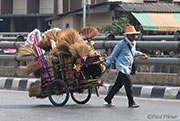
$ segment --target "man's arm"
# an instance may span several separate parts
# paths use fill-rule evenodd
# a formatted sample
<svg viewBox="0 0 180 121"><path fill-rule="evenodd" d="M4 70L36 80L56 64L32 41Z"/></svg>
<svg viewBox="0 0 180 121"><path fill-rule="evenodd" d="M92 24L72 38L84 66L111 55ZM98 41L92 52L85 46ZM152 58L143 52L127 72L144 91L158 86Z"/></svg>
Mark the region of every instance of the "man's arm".
<svg viewBox="0 0 180 121"><path fill-rule="evenodd" d="M120 52L122 48L122 43L118 43L114 48L110 56L109 56L108 60L106 60L105 64L106 66L110 66L114 59Z"/></svg>

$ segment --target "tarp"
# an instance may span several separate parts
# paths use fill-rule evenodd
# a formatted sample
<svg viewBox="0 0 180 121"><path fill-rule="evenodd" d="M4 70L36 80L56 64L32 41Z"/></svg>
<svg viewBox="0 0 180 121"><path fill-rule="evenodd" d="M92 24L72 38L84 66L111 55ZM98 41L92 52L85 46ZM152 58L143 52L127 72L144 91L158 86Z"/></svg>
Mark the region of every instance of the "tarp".
<svg viewBox="0 0 180 121"><path fill-rule="evenodd" d="M173 31L180 30L180 13L138 13L132 12L132 15L138 20L141 25L143 29L143 30L147 30L164 31Z"/></svg>

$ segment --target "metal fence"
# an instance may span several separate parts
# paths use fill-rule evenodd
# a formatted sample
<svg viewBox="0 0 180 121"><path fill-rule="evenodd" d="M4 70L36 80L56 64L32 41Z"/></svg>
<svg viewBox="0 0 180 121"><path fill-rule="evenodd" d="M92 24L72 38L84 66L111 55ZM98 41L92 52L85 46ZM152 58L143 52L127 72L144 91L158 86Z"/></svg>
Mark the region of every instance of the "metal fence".
<svg viewBox="0 0 180 121"><path fill-rule="evenodd" d="M137 49L156 50L179 50L180 48L180 41L175 41L175 39L178 40L179 38L177 34L177 37L176 37L172 35L162 35L150 36L151 35L147 36L136 37L137 41ZM179 67L180 63L180 58L155 57L151 57L147 60L138 60L134 61L138 64L147 65L158 65L175 66ZM107 55L109 55L107 50L110 49L111 49L116 45L118 41L116 41L123 38L123 36L117 36L114 38L118 40L108 40L107 41L107 37L103 36L99 36L94 38L95 45L93 46L97 49L104 49ZM4 37L0 38L2 40L11 40L7 42L0 42L0 49L10 49L8 48L14 49L18 48L19 44L20 45L25 43L23 42L16 41L18 36L16 37ZM1 54L0 56L0 60L7 60L12 61L10 60L19 61L29 61L33 59L33 57L19 57L14 54L14 55Z"/></svg>
<svg viewBox="0 0 180 121"><path fill-rule="evenodd" d="M178 50L180 47L180 41L137 41L137 48L140 49L154 50L158 49L163 50ZM150 58L147 60L141 60L137 61L138 63L151 64L173 64L173 62L177 64L180 64L179 58ZM116 45L118 41L95 41L95 43L94 47L97 49L107 49L112 48ZM5 42L1 43L0 41L0 49L10 49L8 48L14 49L18 48L19 45L24 44L24 42L17 42L11 41L13 42ZM15 55L0 55L0 60L9 60L14 59L21 60L19 59L26 61L30 59L26 57L15 57ZM161 61L163 63L158 63Z"/></svg>

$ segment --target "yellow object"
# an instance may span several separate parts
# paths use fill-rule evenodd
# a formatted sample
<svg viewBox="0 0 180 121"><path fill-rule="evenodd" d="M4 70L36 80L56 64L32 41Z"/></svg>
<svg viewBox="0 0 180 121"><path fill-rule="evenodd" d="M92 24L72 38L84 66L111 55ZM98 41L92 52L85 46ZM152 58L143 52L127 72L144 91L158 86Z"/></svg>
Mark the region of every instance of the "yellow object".
<svg viewBox="0 0 180 121"><path fill-rule="evenodd" d="M180 29L180 24L177 20L173 14L169 13L147 13L147 14L152 21L158 26L158 30L161 31L175 31Z"/></svg>
<svg viewBox="0 0 180 121"><path fill-rule="evenodd" d="M78 72L82 71L81 70L81 66L79 65L74 64L73 70L74 69Z"/></svg>
<svg viewBox="0 0 180 121"><path fill-rule="evenodd" d="M102 72L104 72L106 69L105 65L103 64L100 65L101 67Z"/></svg>

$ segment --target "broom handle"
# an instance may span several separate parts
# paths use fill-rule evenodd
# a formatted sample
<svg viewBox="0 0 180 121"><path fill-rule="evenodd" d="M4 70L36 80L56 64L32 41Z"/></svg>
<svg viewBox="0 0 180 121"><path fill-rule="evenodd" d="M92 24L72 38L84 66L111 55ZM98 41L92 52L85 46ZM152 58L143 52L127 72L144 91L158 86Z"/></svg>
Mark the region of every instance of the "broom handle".
<svg viewBox="0 0 180 121"><path fill-rule="evenodd" d="M39 48L40 53L42 62L43 62L43 66L46 67L47 67L46 62L45 64L45 59L43 54L42 49ZM39 40L37 34L36 35L36 41L38 44Z"/></svg>
<svg viewBox="0 0 180 121"><path fill-rule="evenodd" d="M47 67L47 64L46 64L44 55L42 51L43 50L39 48L39 50L41 54L41 59L43 63L44 68L45 67ZM36 35L36 41L39 42L39 40L37 34Z"/></svg>
<svg viewBox="0 0 180 121"><path fill-rule="evenodd" d="M36 48L39 59L42 66L42 67L46 67L44 61L42 57L42 53L41 52L40 53L41 49L35 46L35 48ZM49 74L47 70L45 70L45 75L46 75L48 79L47 78L48 82L49 84L50 78ZM36 37L33 39L35 40L35 44L37 44L38 41Z"/></svg>
<svg viewBox="0 0 180 121"><path fill-rule="evenodd" d="M46 64L44 55L42 51L43 50L39 48L41 55L41 59L43 63L43 66L46 67L47 67L47 64ZM48 81L50 81L50 79L51 81L49 72L46 68L46 72L48 76ZM36 42L39 42L38 35L36 33Z"/></svg>
<svg viewBox="0 0 180 121"><path fill-rule="evenodd" d="M42 51L41 49L36 46L36 45L38 42L38 37L36 35L38 34L35 34L34 39L34 44L37 54L38 57L40 61L40 65L43 67L46 67L43 56ZM48 77L48 84L50 80L50 75L47 69L45 71Z"/></svg>
<svg viewBox="0 0 180 121"><path fill-rule="evenodd" d="M41 66L44 67L44 66L41 56L40 58L41 54L39 48L36 46L37 42L37 40L35 36L34 37L34 46L36 50L38 58L39 58Z"/></svg>

